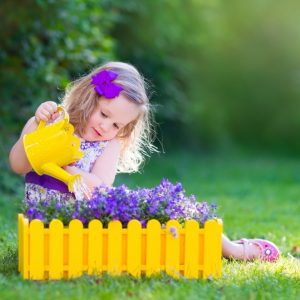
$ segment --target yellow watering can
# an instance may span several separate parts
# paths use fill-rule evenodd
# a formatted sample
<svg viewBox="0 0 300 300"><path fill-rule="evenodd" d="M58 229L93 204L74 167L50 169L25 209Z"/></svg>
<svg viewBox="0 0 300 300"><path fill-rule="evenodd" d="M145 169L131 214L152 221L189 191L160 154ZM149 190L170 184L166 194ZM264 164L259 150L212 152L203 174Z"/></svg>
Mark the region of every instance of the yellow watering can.
<svg viewBox="0 0 300 300"><path fill-rule="evenodd" d="M39 175L46 174L66 183L70 192L74 191L73 185L75 181L81 179L79 174L72 175L65 171L62 167L79 160L84 154L79 150L80 146L80 139L73 135L74 131L73 125L69 123L69 117L66 111L59 105L58 111L63 113L63 118L56 122L46 125L46 122L42 121L39 123L38 127L34 132L24 135L23 142L25 151L28 159L34 171Z"/></svg>

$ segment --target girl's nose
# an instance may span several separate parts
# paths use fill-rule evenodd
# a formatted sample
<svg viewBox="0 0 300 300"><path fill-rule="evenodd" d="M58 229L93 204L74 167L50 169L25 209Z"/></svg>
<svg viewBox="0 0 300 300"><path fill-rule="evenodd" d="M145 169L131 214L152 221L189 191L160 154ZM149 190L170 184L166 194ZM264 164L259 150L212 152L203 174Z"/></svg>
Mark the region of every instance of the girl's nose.
<svg viewBox="0 0 300 300"><path fill-rule="evenodd" d="M105 121L101 123L100 126L101 129L103 129L101 130L105 132L109 130L109 126L110 126L109 122L106 121L105 123Z"/></svg>

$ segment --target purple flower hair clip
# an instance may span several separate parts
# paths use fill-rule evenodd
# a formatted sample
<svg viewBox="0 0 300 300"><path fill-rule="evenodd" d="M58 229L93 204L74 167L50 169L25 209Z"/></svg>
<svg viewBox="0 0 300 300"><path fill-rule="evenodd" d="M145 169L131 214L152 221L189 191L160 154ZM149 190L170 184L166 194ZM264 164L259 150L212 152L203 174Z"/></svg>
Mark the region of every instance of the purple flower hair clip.
<svg viewBox="0 0 300 300"><path fill-rule="evenodd" d="M96 75L92 76L91 84L95 85L94 89L100 96L104 96L106 98L111 99L117 97L123 89L122 87L115 83L112 82L117 78L118 74L112 71L108 70L103 70L96 74Z"/></svg>

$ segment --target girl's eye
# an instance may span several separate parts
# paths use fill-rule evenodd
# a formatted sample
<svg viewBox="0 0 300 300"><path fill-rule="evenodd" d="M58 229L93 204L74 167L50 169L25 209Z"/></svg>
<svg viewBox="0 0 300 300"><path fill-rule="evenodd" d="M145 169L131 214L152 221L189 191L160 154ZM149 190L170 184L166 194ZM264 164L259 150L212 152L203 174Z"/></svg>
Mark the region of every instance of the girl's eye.
<svg viewBox="0 0 300 300"><path fill-rule="evenodd" d="M107 116L105 113L101 112L101 114L105 119Z"/></svg>
<svg viewBox="0 0 300 300"><path fill-rule="evenodd" d="M113 124L116 129L119 129L119 126L115 123Z"/></svg>

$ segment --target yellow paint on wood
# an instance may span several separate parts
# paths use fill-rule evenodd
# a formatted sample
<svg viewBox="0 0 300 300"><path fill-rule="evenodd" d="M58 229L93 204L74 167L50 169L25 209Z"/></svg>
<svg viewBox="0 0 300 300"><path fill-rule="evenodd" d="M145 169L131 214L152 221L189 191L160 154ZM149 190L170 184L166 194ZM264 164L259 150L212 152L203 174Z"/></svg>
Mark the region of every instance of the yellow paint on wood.
<svg viewBox="0 0 300 300"><path fill-rule="evenodd" d="M213 227L211 230L212 234L211 239L211 243L213 246L211 249L212 253L210 262L212 270L212 275L215 279L221 276L222 254L222 238L220 238L222 235L222 221L217 219L218 220L210 220L213 221Z"/></svg>
<svg viewBox="0 0 300 300"><path fill-rule="evenodd" d="M107 271L112 275L117 275L121 274L122 268L121 270L122 254L122 227L121 222L116 220L117 221L113 221L109 222L108 229L108 258Z"/></svg>
<svg viewBox="0 0 300 300"><path fill-rule="evenodd" d="M161 268L160 258L161 256L161 224L156 220L151 220L147 222L147 226L146 251L146 274L147 276L151 276L152 274L159 273Z"/></svg>
<svg viewBox="0 0 300 300"><path fill-rule="evenodd" d="M30 279L37 280L45 279L44 278L44 231L43 233L44 228L43 224L40 220L36 219L32 221L31 220L29 227L29 248L30 246L29 255L30 277Z"/></svg>
<svg viewBox="0 0 300 300"><path fill-rule="evenodd" d="M203 278L213 277L219 277L221 269L221 243L222 223L218 220L210 220L205 223L204 230L205 230L204 239L204 258L203 256L204 263Z"/></svg>
<svg viewBox="0 0 300 300"><path fill-rule="evenodd" d="M59 279L63 277L63 252L64 254L63 247L63 223L59 220L55 219L50 222L49 229L49 279Z"/></svg>
<svg viewBox="0 0 300 300"><path fill-rule="evenodd" d="M69 278L77 277L81 275L82 275L83 259L83 227L82 223L78 220L74 219L76 220L72 220L69 224L69 263L68 261L69 269L69 275L68 273Z"/></svg>
<svg viewBox="0 0 300 300"><path fill-rule="evenodd" d="M136 277L140 277L141 273L141 255L142 257L141 240L142 230L140 222L136 220L132 220L128 223L127 236L127 272Z"/></svg>
<svg viewBox="0 0 300 300"><path fill-rule="evenodd" d="M24 279L28 279L29 277L29 248L30 250L29 243L29 223L28 219L24 219L22 214L22 220L21 233L22 239L21 239L23 243L22 248L22 264L21 268L23 277Z"/></svg>
<svg viewBox="0 0 300 300"><path fill-rule="evenodd" d="M23 245L22 228L22 215L20 214L18 214L18 271L22 273L23 254Z"/></svg>
<svg viewBox="0 0 300 300"><path fill-rule="evenodd" d="M88 258L87 256L88 262L88 274L98 274L102 272L102 268L103 262L102 263L103 252L102 247L103 249L103 236L102 231L103 227L102 224L99 220L93 220L89 223L88 230Z"/></svg>
<svg viewBox="0 0 300 300"><path fill-rule="evenodd" d="M139 277L143 271L148 276L164 270L170 275L178 278L181 272L186 278L197 278L202 277L206 278L210 276L217 277L221 276L221 250L222 220L211 220L205 223L205 229L200 228L196 221L192 220L188 221L183 229L175 220L167 222L166 228L162 228L158 220L150 220L144 230L136 219L130 221L127 229L123 229L119 221L110 222L107 229L102 229L102 223L98 220L91 221L87 229L83 229L82 223L78 220L72 220L67 228L63 228L62 222L58 220L51 221L49 229L45 228L40 220L34 220L29 223L27 218L20 214L18 218L18 245L19 263L18 267L24 279L30 278L35 280L48 279L58 279L68 277L76 277L87 271L88 274L100 273L107 270L110 274L117 275L124 271L128 272L134 276Z"/></svg>
<svg viewBox="0 0 300 300"><path fill-rule="evenodd" d="M166 273L176 278L178 278L180 274L179 271L179 258L180 244L179 240L180 236L179 234L180 226L178 222L174 220L171 220L167 222L166 227L166 249L165 253L166 257L165 262L166 260Z"/></svg>
<svg viewBox="0 0 300 300"><path fill-rule="evenodd" d="M199 224L197 221L193 220L188 220L185 225L185 241L184 254L185 252L184 259L184 276L187 278L198 278L198 272L199 265L198 267L199 255L202 255L201 254L199 250L199 244L198 240L199 236Z"/></svg>

